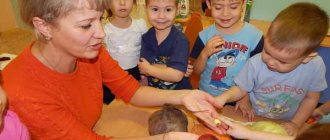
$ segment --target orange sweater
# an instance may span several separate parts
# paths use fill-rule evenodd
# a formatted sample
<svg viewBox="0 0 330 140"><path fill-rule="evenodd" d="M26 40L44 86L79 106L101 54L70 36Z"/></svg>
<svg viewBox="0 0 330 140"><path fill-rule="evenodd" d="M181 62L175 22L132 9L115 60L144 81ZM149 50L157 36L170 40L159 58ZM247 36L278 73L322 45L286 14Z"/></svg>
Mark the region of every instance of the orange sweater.
<svg viewBox="0 0 330 140"><path fill-rule="evenodd" d="M102 110L102 83L106 84L118 98L128 102L139 87L138 82L119 67L116 61L111 58L104 48L101 49L98 57L93 60L78 60L76 70L70 74L60 74L49 69L45 66L32 55L31 51L32 43L23 52L3 70L4 85L10 104L10 109L17 113L20 118L27 126L32 138L37 140L41 139L82 140L96 140L107 139L104 137L96 134L92 129L99 118Z"/></svg>

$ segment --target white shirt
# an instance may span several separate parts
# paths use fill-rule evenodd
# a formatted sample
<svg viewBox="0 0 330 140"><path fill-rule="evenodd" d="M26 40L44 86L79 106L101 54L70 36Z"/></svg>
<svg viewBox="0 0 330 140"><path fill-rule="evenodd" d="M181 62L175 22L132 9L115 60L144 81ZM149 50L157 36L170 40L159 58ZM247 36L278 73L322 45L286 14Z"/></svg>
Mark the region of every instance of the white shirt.
<svg viewBox="0 0 330 140"><path fill-rule="evenodd" d="M121 68L125 69L125 70L136 67L139 60L140 55L141 43L141 38L143 34L147 31L146 22L142 19L132 19L132 24L127 28L120 28L116 27L110 23L105 24L104 30L106 35L104 39L104 41L111 56L116 60L117 60Z"/></svg>

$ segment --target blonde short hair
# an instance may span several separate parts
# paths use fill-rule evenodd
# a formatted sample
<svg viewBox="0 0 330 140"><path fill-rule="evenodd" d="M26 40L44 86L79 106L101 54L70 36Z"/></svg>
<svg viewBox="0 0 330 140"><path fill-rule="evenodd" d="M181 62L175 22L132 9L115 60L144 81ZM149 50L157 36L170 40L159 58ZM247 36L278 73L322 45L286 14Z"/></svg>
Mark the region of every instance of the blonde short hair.
<svg viewBox="0 0 330 140"><path fill-rule="evenodd" d="M95 9L99 11L103 11L105 8L105 4L108 0L19 0L20 11L21 17L24 22L31 27L33 27L32 18L34 17L38 17L44 20L49 23L53 24L56 23L57 19L62 17L66 15L71 11L78 8L82 8L80 7L76 7L77 3L83 2L87 2L89 5L91 9Z"/></svg>

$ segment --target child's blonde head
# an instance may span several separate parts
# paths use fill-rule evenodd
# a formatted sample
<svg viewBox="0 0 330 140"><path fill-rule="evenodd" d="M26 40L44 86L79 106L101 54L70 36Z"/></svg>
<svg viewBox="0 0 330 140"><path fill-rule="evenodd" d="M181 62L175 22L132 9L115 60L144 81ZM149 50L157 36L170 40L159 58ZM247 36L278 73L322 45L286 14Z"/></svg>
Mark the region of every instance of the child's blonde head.
<svg viewBox="0 0 330 140"><path fill-rule="evenodd" d="M268 40L276 49L280 50L284 49L289 52L301 55L307 55L314 51L320 44L326 35L329 27L329 20L328 16L325 11L320 8L315 4L302 2L303 3L297 3L290 6L280 12L272 23L268 31L267 36Z"/></svg>

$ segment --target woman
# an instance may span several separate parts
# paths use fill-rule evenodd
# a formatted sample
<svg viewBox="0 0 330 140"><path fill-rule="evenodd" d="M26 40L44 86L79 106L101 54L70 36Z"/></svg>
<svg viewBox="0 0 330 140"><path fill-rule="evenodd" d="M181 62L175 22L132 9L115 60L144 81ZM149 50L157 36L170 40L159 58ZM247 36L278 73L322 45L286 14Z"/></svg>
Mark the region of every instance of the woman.
<svg viewBox="0 0 330 140"><path fill-rule="evenodd" d="M111 89L117 98L138 106L158 106L167 103L179 105L183 103L190 111L209 110L209 112L204 112L194 113L196 116L205 121L214 129L217 127L211 121L218 115L212 106L218 107L213 98L202 92L197 90L185 90L175 91L154 89L150 87L140 87L138 82L119 67L116 61L113 60L102 46L102 42L104 34L100 20L106 2L99 0L19 0L22 19L33 28L37 36L37 40L33 42L14 60L4 69L4 88L7 92L9 98L10 106L19 116L29 129L32 139L82 139L86 140L93 139L110 139L96 134L92 130L102 111L102 83ZM169 133L150 137L132 138L136 140L139 139L197 139L197 135L186 133Z"/></svg>

